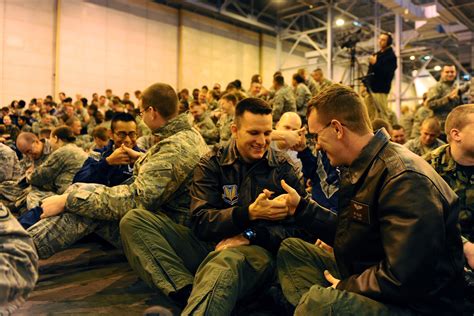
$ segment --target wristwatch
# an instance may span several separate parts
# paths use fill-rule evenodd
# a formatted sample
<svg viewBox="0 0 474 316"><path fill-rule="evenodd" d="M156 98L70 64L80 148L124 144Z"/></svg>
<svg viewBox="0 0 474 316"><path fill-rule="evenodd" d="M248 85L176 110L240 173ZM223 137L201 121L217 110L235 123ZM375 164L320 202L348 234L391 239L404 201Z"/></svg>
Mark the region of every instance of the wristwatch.
<svg viewBox="0 0 474 316"><path fill-rule="evenodd" d="M249 240L250 244L251 243L256 240L257 235L254 229L249 228L245 230L244 231L242 234L243 237Z"/></svg>

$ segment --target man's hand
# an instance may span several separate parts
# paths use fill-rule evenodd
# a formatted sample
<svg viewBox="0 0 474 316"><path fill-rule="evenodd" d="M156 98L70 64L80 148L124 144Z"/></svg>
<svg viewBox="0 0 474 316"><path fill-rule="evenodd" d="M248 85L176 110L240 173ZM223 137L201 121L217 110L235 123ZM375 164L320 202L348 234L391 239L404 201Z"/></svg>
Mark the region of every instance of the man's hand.
<svg viewBox="0 0 474 316"><path fill-rule="evenodd" d="M224 249L236 247L249 244L249 240L239 234L239 235L234 236L226 239L224 239L216 245L215 250L218 251L224 250Z"/></svg>
<svg viewBox="0 0 474 316"><path fill-rule="evenodd" d="M277 199L271 200L268 198L274 193L266 189L264 189L262 193L258 196L254 203L249 206L249 219L252 220L260 219L269 220L282 220L286 218L288 214L288 209L286 203L286 199Z"/></svg>
<svg viewBox="0 0 474 316"><path fill-rule="evenodd" d="M136 151L130 148L129 148L122 144L121 148L127 153L130 159L130 162L133 163L144 154L141 152Z"/></svg>
<svg viewBox="0 0 474 316"><path fill-rule="evenodd" d="M449 101L450 100L453 100L457 98L459 94L459 90L460 89L456 88L452 90L448 96Z"/></svg>
<svg viewBox="0 0 474 316"><path fill-rule="evenodd" d="M326 243L319 239L317 239L316 243L314 244L318 247L330 253L333 253L333 248L330 246L326 244Z"/></svg>
<svg viewBox="0 0 474 316"><path fill-rule="evenodd" d="M466 242L463 247L464 251L464 255L466 258L468 264L471 269L474 269L474 243L470 242Z"/></svg>
<svg viewBox="0 0 474 316"><path fill-rule="evenodd" d="M283 189L287 192L286 197L286 204L288 208L289 215L294 215L296 208L297 207L299 203L301 198L297 191L290 186L284 181L286 180L281 180L281 184Z"/></svg>
<svg viewBox="0 0 474 316"><path fill-rule="evenodd" d="M325 270L324 273L324 275L327 281L332 284L331 287L335 289L340 281L341 280L337 279L331 275L331 273L327 270Z"/></svg>
<svg viewBox="0 0 474 316"><path fill-rule="evenodd" d="M42 206L43 212L40 219L43 219L49 217L58 215L64 211L65 205L67 200L68 194L63 194L61 195L56 195L46 198L42 201L41 208Z"/></svg>
<svg viewBox="0 0 474 316"><path fill-rule="evenodd" d="M293 150L299 152L303 151L307 146L306 145L306 137L304 132L302 133L301 133L299 142L292 147L290 148Z"/></svg>
<svg viewBox="0 0 474 316"><path fill-rule="evenodd" d="M128 153L124 148L126 146L122 146L119 148L115 149L113 153L108 157L106 158L106 162L110 165L126 165L130 163L131 161L130 157Z"/></svg>
<svg viewBox="0 0 474 316"><path fill-rule="evenodd" d="M377 56L378 55L374 54L370 56L369 59L369 63L373 65L374 64L377 62Z"/></svg>

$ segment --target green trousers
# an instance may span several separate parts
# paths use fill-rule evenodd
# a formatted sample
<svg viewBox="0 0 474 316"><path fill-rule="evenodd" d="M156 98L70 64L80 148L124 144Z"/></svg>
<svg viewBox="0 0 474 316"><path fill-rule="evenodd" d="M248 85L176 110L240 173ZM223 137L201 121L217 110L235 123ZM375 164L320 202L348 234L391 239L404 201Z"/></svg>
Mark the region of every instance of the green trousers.
<svg viewBox="0 0 474 316"><path fill-rule="evenodd" d="M278 275L284 295L290 303L296 306L295 315L401 315L416 315L412 311L396 306L381 303L364 296L351 292L331 288L329 283L324 276L324 270L328 270L335 278L340 278L335 259L332 253L326 251L319 247L296 238L290 238L283 241L278 252L277 261Z"/></svg>
<svg viewBox="0 0 474 316"><path fill-rule="evenodd" d="M251 296L262 286L274 277L274 260L269 252L259 246L242 246L214 252L214 244L203 242L194 235L190 228L177 224L164 214L160 213L154 213L140 209L135 209L127 213L120 222L120 229L124 250L130 264L140 277L152 288L157 288L167 295L175 292L189 285L193 285L192 291L182 315L230 315L238 300Z"/></svg>

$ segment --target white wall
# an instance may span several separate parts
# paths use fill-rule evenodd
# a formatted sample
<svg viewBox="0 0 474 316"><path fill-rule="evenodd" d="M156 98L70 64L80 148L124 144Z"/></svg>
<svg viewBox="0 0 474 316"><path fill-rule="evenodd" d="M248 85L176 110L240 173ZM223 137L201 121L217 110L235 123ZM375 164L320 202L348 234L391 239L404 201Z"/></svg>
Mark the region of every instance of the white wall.
<svg viewBox="0 0 474 316"><path fill-rule="evenodd" d="M0 1L0 100L2 107L8 104L14 99L24 99L28 101L35 96L44 96L52 92L54 43L53 38L55 6L53 0L41 0L11 1Z"/></svg>
<svg viewBox="0 0 474 316"><path fill-rule="evenodd" d="M175 86L177 79L177 15L176 10L147 1L126 1L96 0L94 3L74 0L62 0L60 22L60 50L58 58L59 64L59 90L71 95L78 92L88 97L94 92L104 93L106 88L111 88L116 95L122 96L125 91L132 93L138 89L142 89L151 84L160 81L168 82Z"/></svg>

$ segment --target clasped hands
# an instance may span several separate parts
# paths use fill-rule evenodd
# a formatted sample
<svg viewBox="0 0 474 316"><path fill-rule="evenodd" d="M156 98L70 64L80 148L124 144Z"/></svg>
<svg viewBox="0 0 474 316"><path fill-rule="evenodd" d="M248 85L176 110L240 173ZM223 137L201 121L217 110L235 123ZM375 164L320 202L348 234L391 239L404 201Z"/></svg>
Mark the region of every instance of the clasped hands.
<svg viewBox="0 0 474 316"><path fill-rule="evenodd" d="M119 148L115 149L113 153L105 159L109 165L125 165L133 163L143 154L132 149L127 147L123 144L119 147Z"/></svg>
<svg viewBox="0 0 474 316"><path fill-rule="evenodd" d="M287 192L272 199L271 198L274 192L265 189L249 207L249 220L255 220L259 219L264 220L282 220L289 216L293 215L301 199L297 191L290 186L283 180L281 180L282 188ZM249 241L241 235L237 235L232 237L224 239L216 245L216 249L217 251L249 244Z"/></svg>

